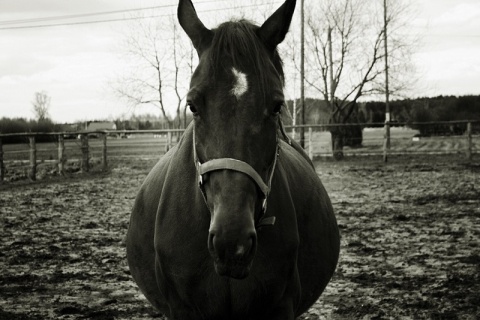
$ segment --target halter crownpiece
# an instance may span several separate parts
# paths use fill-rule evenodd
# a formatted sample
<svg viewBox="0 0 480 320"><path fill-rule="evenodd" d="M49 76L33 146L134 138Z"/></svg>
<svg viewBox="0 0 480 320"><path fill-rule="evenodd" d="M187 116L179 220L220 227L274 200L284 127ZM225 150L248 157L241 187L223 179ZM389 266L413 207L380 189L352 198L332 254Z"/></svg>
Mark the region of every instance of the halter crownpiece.
<svg viewBox="0 0 480 320"><path fill-rule="evenodd" d="M203 187L204 181L203 175L209 172L220 170L229 170L243 173L251 178L256 184L262 192L263 196L261 217L256 225L256 228L274 225L275 221L275 217L264 217L267 210L267 201L271 188L271 184L278 158L280 149L278 141L277 140L276 150L273 163L272 165L267 183L266 183L254 168L247 163L238 159L228 158L223 158L213 159L203 163L200 162L196 151L195 126L193 128L193 149L195 166L199 179L199 186L206 204L209 209L205 191Z"/></svg>

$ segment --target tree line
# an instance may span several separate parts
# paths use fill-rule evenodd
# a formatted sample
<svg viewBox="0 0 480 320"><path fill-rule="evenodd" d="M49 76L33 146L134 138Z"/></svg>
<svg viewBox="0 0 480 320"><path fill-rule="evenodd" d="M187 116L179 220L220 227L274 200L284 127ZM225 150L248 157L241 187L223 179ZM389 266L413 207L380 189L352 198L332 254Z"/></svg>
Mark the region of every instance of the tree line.
<svg viewBox="0 0 480 320"><path fill-rule="evenodd" d="M62 125L56 124L49 119L32 120L28 120L24 118L0 118L0 134L4 134L27 133L31 132L34 133L48 133L62 131ZM3 137L2 140L3 143L20 143L27 142L29 138L23 137ZM37 141L49 141L50 137L46 136L38 137Z"/></svg>
<svg viewBox="0 0 480 320"><path fill-rule="evenodd" d="M426 97L411 99L395 100L390 103L392 122L408 123L417 122L431 122L446 121L469 120L480 120L480 95L470 95L466 96L448 96ZM375 101L367 101L365 102L357 102L354 107L351 115L345 122L341 121L334 123L353 123L370 124L374 126L385 123L385 102ZM307 113L306 124L324 124L331 123L330 118L330 109L328 104L325 100L308 98L305 101ZM290 113L293 112L294 101L291 100L286 103Z"/></svg>
<svg viewBox="0 0 480 320"><path fill-rule="evenodd" d="M137 115L133 114L128 118L120 118L109 120L80 121L73 123L55 123L50 118L46 117L39 118L35 120L23 118L8 118L6 117L0 118L0 134L38 133L46 133L46 135L37 136L37 142L46 142L53 141L57 138L47 134L51 133L60 132L65 133L67 138L75 138L77 135L68 135L68 133L80 132L87 130L89 124L93 122L110 122L115 123L117 130L151 130L172 129L177 127L174 123L181 123L185 122L182 116L173 118L173 121L167 120L161 116L152 114L147 114ZM29 138L20 136L2 137L2 143L27 143ZM186 122L188 123L192 120L192 115L187 115Z"/></svg>
<svg viewBox="0 0 480 320"><path fill-rule="evenodd" d="M476 95L470 95L468 96L438 96L436 97L399 100L391 102L392 119L401 122L427 122L446 121L469 120L480 120L480 96ZM384 112L385 108L385 103L381 102L367 102L359 105L359 116L357 117L359 122L384 122L385 118Z"/></svg>

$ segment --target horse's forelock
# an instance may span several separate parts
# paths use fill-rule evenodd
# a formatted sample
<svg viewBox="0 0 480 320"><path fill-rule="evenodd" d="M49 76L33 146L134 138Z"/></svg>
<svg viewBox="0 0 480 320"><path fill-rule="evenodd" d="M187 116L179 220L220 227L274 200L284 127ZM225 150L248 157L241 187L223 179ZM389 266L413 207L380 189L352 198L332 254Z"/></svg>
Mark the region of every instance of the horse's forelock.
<svg viewBox="0 0 480 320"><path fill-rule="evenodd" d="M214 76L221 70L224 71L232 67L241 70L252 70L259 78L263 93L265 88L269 88L275 77L280 77L283 85L284 75L281 61L277 51L270 55L257 35L258 26L246 20L223 22L215 31L215 35L211 45L210 56L211 66Z"/></svg>

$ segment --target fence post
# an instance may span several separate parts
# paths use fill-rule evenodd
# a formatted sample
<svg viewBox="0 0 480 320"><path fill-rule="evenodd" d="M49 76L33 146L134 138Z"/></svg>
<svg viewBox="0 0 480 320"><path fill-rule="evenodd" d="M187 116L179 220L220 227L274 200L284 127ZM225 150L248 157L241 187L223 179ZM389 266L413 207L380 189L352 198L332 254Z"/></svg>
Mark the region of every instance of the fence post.
<svg viewBox="0 0 480 320"><path fill-rule="evenodd" d="M102 154L102 166L104 171L106 171L108 167L107 158L107 133L104 133L102 137L103 141Z"/></svg>
<svg viewBox="0 0 480 320"><path fill-rule="evenodd" d="M308 154L310 159L313 160L313 131L312 127L309 127L309 139L308 150Z"/></svg>
<svg viewBox="0 0 480 320"><path fill-rule="evenodd" d="M3 158L3 145L1 137L0 140L0 184L2 184L4 180L5 172L5 168Z"/></svg>
<svg viewBox="0 0 480 320"><path fill-rule="evenodd" d="M168 131L167 134L167 144L165 149L167 149L164 151L168 152L170 150L172 141L172 135L171 131Z"/></svg>
<svg viewBox="0 0 480 320"><path fill-rule="evenodd" d="M470 161L472 160L472 124L473 123L469 122L467 124L467 150L466 152L467 160Z"/></svg>
<svg viewBox="0 0 480 320"><path fill-rule="evenodd" d="M36 179L36 145L35 136L29 136L30 156L30 169L28 175L29 179L33 181L37 180Z"/></svg>
<svg viewBox="0 0 480 320"><path fill-rule="evenodd" d="M64 164L65 166L65 155L64 138L63 134L59 134L58 137L58 171L60 175L64 175L65 173Z"/></svg>
<svg viewBox="0 0 480 320"><path fill-rule="evenodd" d="M81 148L82 154L81 167L81 171L84 172L88 172L89 170L89 151L88 138L88 134L81 134Z"/></svg>

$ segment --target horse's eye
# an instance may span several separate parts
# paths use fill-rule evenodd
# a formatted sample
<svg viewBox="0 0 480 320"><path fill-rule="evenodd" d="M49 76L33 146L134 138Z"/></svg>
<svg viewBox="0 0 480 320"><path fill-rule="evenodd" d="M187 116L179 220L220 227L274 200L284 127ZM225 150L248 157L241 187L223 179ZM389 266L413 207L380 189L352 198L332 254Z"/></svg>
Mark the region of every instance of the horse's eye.
<svg viewBox="0 0 480 320"><path fill-rule="evenodd" d="M193 115L196 115L198 112L197 108L191 103L187 103L188 106Z"/></svg>
<svg viewBox="0 0 480 320"><path fill-rule="evenodd" d="M284 102L280 102L276 104L273 110L273 113L276 115L278 115L281 111L284 104Z"/></svg>

